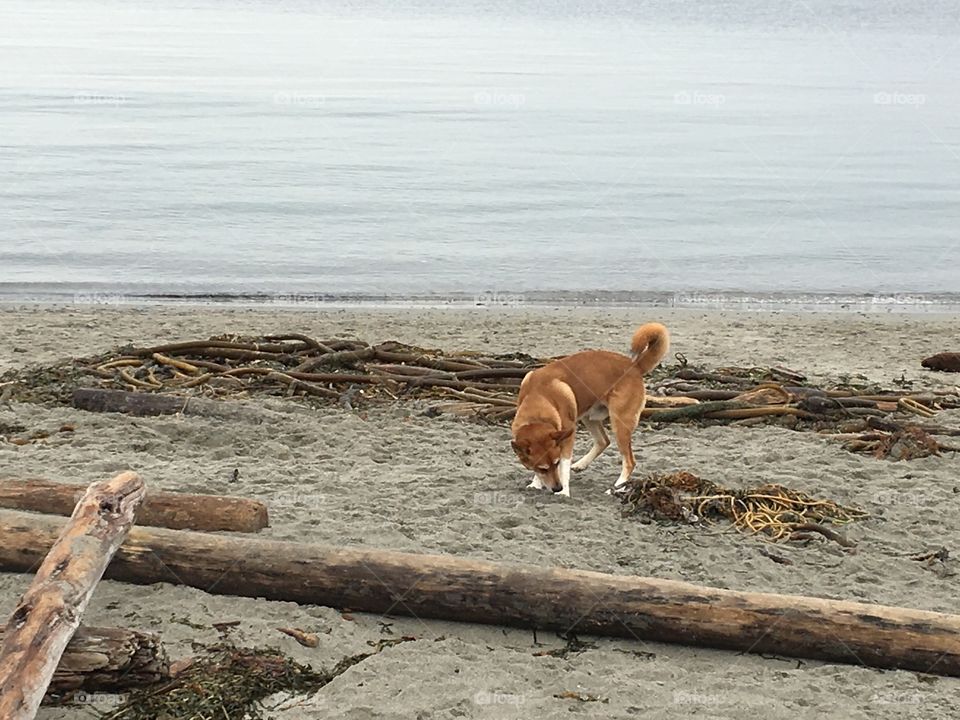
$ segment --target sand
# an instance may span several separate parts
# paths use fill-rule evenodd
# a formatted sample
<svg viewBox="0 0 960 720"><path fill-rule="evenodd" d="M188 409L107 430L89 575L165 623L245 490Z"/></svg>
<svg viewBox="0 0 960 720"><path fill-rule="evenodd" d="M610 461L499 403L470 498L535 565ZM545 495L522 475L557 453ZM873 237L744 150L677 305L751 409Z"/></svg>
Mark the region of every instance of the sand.
<svg viewBox="0 0 960 720"><path fill-rule="evenodd" d="M620 517L616 501L602 492L618 474L617 455L609 451L573 482L570 501L522 490L527 478L510 451L507 428L419 415L420 407L407 403L356 413L341 408L286 412L270 427L179 417L137 419L21 404L0 408L0 420L48 430L70 421L78 430L31 446L0 445L0 475L31 476L86 483L132 466L155 488L260 497L271 505L272 523L264 538L370 546L673 578L723 588L812 595L956 612L957 581L952 560L937 572L908 557L923 550L960 548L960 458L955 456L894 463L853 455L812 435L775 427L642 428L635 435L640 473L684 469L733 486L772 481L867 508L875 517L848 529L860 548L852 555L830 543L775 548L795 564L778 565L759 553L767 545L735 533L650 524ZM212 622L241 621L232 638L244 644L274 646L318 667L366 650L379 639L413 634L418 640L395 646L355 666L311 698L275 698L274 718L554 718L565 717L740 718L746 710L768 719L830 714L844 718L954 717L960 680L636 641L581 638L594 644L565 658L533 655L565 644L555 634L358 614L347 620L335 609L214 595L166 585L140 587L104 581L95 594L84 622L158 630L175 658L191 654L191 641L216 641ZM623 349L638 322L659 319L673 331L674 350L703 365L787 365L820 378L859 373L888 386L901 376L918 387L956 383L960 379L921 370L919 358L957 346L955 316L748 314L651 309L551 308L403 309L315 308L292 310L195 307L28 307L0 306L0 370L102 351L118 344L187 339L222 333L304 332L318 337L355 336L371 341L393 339L425 346L549 355L593 347ZM0 573L0 617L7 614L29 578ZM274 630L282 624L320 632L320 648L306 649ZM90 718L90 707L44 710L41 718ZM567 690L599 697L602 703L555 698ZM943 420L960 423L957 411ZM588 447L582 432L577 451Z"/></svg>

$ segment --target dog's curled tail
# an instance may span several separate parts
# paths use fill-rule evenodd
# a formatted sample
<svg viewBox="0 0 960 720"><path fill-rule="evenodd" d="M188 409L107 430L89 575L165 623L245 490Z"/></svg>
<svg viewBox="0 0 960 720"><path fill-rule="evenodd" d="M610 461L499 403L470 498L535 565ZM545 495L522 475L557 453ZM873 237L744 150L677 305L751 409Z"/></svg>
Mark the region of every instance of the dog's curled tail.
<svg viewBox="0 0 960 720"><path fill-rule="evenodd" d="M631 344L631 349L634 354L634 365L645 375L657 366L668 352L670 336L666 327L659 323L646 323L638 328L634 333Z"/></svg>

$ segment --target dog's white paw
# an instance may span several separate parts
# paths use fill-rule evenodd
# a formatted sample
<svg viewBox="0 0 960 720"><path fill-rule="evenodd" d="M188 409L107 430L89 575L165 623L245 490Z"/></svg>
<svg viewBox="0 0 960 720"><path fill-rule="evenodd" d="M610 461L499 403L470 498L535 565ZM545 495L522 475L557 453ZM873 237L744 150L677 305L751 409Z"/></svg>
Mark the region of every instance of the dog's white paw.
<svg viewBox="0 0 960 720"><path fill-rule="evenodd" d="M589 463L584 463L578 462L571 465L571 470L578 473L583 471L588 467Z"/></svg>
<svg viewBox="0 0 960 720"><path fill-rule="evenodd" d="M564 489L557 493L554 494L559 495L569 498L570 497L571 497L569 489Z"/></svg>

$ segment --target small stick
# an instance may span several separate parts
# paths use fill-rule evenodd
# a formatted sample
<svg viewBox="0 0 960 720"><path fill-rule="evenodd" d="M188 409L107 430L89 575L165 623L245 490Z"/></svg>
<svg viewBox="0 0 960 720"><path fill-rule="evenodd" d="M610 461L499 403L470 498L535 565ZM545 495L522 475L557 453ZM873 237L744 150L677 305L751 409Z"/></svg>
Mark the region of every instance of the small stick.
<svg viewBox="0 0 960 720"><path fill-rule="evenodd" d="M459 391L452 388L444 387L439 389L443 392L465 400L481 402L490 405L502 406L516 408L516 400L509 400L491 397L472 393L468 391Z"/></svg>
<svg viewBox="0 0 960 720"><path fill-rule="evenodd" d="M115 368L140 366L143 362L138 358L121 358L102 364L95 369L103 371Z"/></svg>
<svg viewBox="0 0 960 720"><path fill-rule="evenodd" d="M191 374L195 374L199 372L199 368L197 366L184 361L168 357L160 353L153 353L152 358L157 362L161 364L166 365Z"/></svg>
<svg viewBox="0 0 960 720"><path fill-rule="evenodd" d="M792 528L793 533L800 533L802 534L812 532L818 533L829 539L834 541L844 547L851 548L856 547L856 544L837 532L816 523L805 523L797 525Z"/></svg>
<svg viewBox="0 0 960 720"><path fill-rule="evenodd" d="M204 374L190 380L181 384L177 385L178 389L190 388L204 384L211 379L215 375L212 373L204 373Z"/></svg>
<svg viewBox="0 0 960 720"><path fill-rule="evenodd" d="M312 395L336 399L340 399L341 393L305 381L299 380L286 374L277 371L273 371L264 379L271 380L276 380L290 385L294 391L301 389Z"/></svg>
<svg viewBox="0 0 960 720"><path fill-rule="evenodd" d="M161 387L159 384L155 385L135 378L130 372L128 368L125 367L120 369L119 374L126 382L134 386L151 390L155 390Z"/></svg>
<svg viewBox="0 0 960 720"><path fill-rule="evenodd" d="M936 415L936 412L926 407L913 398L904 397L899 399L898 406L902 409L928 419Z"/></svg>
<svg viewBox="0 0 960 720"><path fill-rule="evenodd" d="M288 333L280 335L269 335L264 338L269 341L298 340L302 342L312 349L317 350L323 353L330 353L334 352L330 347L306 335L297 333Z"/></svg>

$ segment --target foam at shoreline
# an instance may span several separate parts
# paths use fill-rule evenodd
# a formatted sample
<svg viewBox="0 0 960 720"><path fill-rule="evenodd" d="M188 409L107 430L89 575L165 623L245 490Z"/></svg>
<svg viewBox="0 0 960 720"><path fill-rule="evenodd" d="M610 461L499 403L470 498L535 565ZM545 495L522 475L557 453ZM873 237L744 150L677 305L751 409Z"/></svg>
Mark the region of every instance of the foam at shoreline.
<svg viewBox="0 0 960 720"><path fill-rule="evenodd" d="M303 291L283 292L183 292L124 287L115 288L13 284L0 284L0 304L65 304L87 306L158 305L197 304L276 308L307 308L315 306L410 307L516 307L521 306L664 307L728 310L822 312L920 312L947 313L960 312L960 293L882 292L867 294L837 293L761 293L722 291L531 291L438 292L413 294L332 293Z"/></svg>

